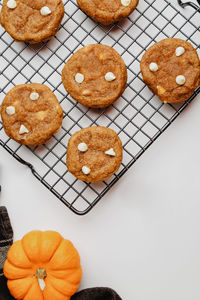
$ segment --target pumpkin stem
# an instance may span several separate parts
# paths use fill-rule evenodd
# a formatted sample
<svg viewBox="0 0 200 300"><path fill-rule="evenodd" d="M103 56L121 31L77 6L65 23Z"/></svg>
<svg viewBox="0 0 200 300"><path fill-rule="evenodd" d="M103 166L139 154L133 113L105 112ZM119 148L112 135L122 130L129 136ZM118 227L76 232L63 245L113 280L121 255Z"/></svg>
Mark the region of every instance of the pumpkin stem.
<svg viewBox="0 0 200 300"><path fill-rule="evenodd" d="M41 268L37 269L35 276L37 277L38 281L38 283L42 291L43 291L45 287L45 283L44 279L47 275L46 270Z"/></svg>

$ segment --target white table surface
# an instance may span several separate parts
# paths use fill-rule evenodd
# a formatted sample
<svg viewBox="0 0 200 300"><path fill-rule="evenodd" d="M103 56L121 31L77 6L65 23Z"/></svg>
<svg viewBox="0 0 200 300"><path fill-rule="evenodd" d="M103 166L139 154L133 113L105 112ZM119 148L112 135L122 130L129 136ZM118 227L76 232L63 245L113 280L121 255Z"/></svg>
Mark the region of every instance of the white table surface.
<svg viewBox="0 0 200 300"><path fill-rule="evenodd" d="M66 207L38 181L34 178L29 169L19 163L0 146L0 183L2 187L2 192L0 196L0 205L6 205L14 230L14 240L21 239L24 234L34 229L45 230L56 230L74 243L80 254L83 273L80 289L97 286L106 286L114 288L124 300L200 300L199 284L200 280L200 157L200 95L186 109L119 181L87 215L81 217L74 214Z"/></svg>

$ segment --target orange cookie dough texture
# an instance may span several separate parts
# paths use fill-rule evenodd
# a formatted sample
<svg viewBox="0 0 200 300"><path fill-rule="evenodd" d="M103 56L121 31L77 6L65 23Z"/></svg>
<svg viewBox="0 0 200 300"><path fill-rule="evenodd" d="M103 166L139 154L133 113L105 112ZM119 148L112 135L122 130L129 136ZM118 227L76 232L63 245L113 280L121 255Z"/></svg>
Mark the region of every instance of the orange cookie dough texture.
<svg viewBox="0 0 200 300"><path fill-rule="evenodd" d="M1 106L1 115L5 132L11 138L20 144L31 145L37 145L45 143L49 138L59 130L62 124L63 112L61 107L56 97L48 87L44 85L36 83L18 85L10 90L4 99Z"/></svg>
<svg viewBox="0 0 200 300"><path fill-rule="evenodd" d="M53 36L54 36L59 29L61 21L64 15L64 6L62 0L4 0L0 16L0 23L11 36L17 41L24 41L32 44L41 42L49 40Z"/></svg>
<svg viewBox="0 0 200 300"><path fill-rule="evenodd" d="M92 18L101 23L104 25L108 25L118 21L125 17L126 17L131 14L136 7L138 3L138 0L85 0L77 0L77 2L80 8L88 15Z"/></svg>
<svg viewBox="0 0 200 300"><path fill-rule="evenodd" d="M141 70L144 81L149 87L160 99L162 101L166 103L175 103L185 101L192 95L194 91L200 84L200 61L197 52L190 43L180 39L172 38L168 38L157 43L150 47L143 56L141 62Z"/></svg>
<svg viewBox="0 0 200 300"><path fill-rule="evenodd" d="M112 48L106 45L94 44L92 45L87 45L76 52L67 62L62 72L62 78L63 84L66 90L75 100L88 107L101 108L106 107L112 103L121 96L125 89L127 81L127 72L125 64L120 55Z"/></svg>
<svg viewBox="0 0 200 300"><path fill-rule="evenodd" d="M83 129L79 131L72 135L68 143L67 152L67 167L69 171L76 177L81 180L88 182L97 182L102 181L107 179L116 172L119 168L122 161L122 143L120 139L116 133L111 129L104 127L91 127Z"/></svg>

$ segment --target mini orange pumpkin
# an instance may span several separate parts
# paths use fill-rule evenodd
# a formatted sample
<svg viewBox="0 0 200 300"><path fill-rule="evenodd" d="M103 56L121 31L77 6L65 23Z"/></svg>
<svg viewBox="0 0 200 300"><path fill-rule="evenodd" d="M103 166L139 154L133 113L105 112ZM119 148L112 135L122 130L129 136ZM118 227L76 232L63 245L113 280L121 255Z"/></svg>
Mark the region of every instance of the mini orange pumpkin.
<svg viewBox="0 0 200 300"><path fill-rule="evenodd" d="M79 254L70 241L63 238L59 233L52 231L47 231L43 232L39 231L32 231L24 236L22 240L15 242L8 251L7 259L4 265L4 273L8 280L7 284L11 294L17 299L30 300L69 300L73 294L77 291L82 274Z"/></svg>

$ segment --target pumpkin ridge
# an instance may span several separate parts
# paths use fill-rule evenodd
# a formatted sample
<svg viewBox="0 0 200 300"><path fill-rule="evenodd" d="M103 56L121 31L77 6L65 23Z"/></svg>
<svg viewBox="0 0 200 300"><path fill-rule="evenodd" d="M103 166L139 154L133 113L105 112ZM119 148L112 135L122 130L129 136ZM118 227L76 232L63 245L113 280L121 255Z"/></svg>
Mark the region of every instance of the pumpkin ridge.
<svg viewBox="0 0 200 300"><path fill-rule="evenodd" d="M26 294L24 298L22 299L25 299L26 295L29 293L33 286L34 285L31 285ZM42 292L41 295L43 300L44 300L44 296ZM35 279L35 278L34 277L34 279Z"/></svg>
<svg viewBox="0 0 200 300"><path fill-rule="evenodd" d="M53 253L49 259L48 263L47 261L47 266L49 262L50 262L52 258L53 257L60 246L62 242L64 239L62 238L61 240L53 252Z"/></svg>
<svg viewBox="0 0 200 300"><path fill-rule="evenodd" d="M54 275L48 274L48 278L54 278L60 280L66 280L64 278L60 278ZM74 281L72 282L71 280L67 279L68 282L73 285L78 285L76 284L80 282L79 281L75 282Z"/></svg>
<svg viewBox="0 0 200 300"><path fill-rule="evenodd" d="M23 246L21 240L19 240L15 242L10 248L8 252L7 257L8 261L16 267L20 267L19 265L15 264L15 262L12 257L17 255L17 262L18 260L19 264L21 260L21 264L22 263L21 259L19 262L18 257L18 255L16 254L19 254L19 250L23 252L24 256L24 257L27 261L29 265L28 264L26 268L23 264L23 266L21 268L25 269L29 269L32 268L32 264L31 262L24 251ZM21 258L22 260L22 257Z"/></svg>
<svg viewBox="0 0 200 300"><path fill-rule="evenodd" d="M25 278L32 277L34 274L34 270L31 268L25 268L19 267L14 265L7 259L4 264L4 269L3 267L4 274L8 279L9 280L13 280ZM24 274L22 278L21 274L19 277L15 275L17 277L13 278L9 278L8 272L9 273L10 271L10 267L12 268L12 267L18 270L25 271L23 270L30 271L31 274L27 275L27 276L25 275ZM10 266L7 266L8 263Z"/></svg>
<svg viewBox="0 0 200 300"><path fill-rule="evenodd" d="M27 290L24 295L24 299L25 297L28 293L31 287L31 284L30 284ZM11 280L9 278L8 283L9 286L9 282L10 283L14 281L19 280L21 279L17 279ZM14 298L14 295L10 289L10 291L11 294ZM29 276L22 278L23 279L29 278Z"/></svg>
<svg viewBox="0 0 200 300"><path fill-rule="evenodd" d="M28 288L26 293L25 294L24 299L26 296L29 292L31 288L31 284L29 287L30 288ZM25 278L27 278L26 276ZM29 277L29 276L28 275L28 277Z"/></svg>
<svg viewBox="0 0 200 300"><path fill-rule="evenodd" d="M80 257L78 252L77 251L76 249L76 253L72 255L71 254L70 261L77 258L78 255L79 263L77 264L73 267L67 268L67 270L71 270L76 269L76 268L81 266L80 263ZM51 267L48 266L50 270L58 270ZM68 240L66 240L70 242L73 247L74 247L72 243ZM64 270L65 268L62 269L61 267L58 269ZM51 260L48 262L51 263ZM64 238L63 240L65 241ZM53 257L52 258L53 260Z"/></svg>
<svg viewBox="0 0 200 300"><path fill-rule="evenodd" d="M54 285L51 280L51 277L50 280L49 280L51 285L57 292L66 297L67 296L71 297L72 296L70 292L70 294L61 292L61 291L57 289ZM74 284L73 284L74 286L76 285ZM48 277L48 279L49 279L49 278Z"/></svg>
<svg viewBox="0 0 200 300"><path fill-rule="evenodd" d="M36 263L35 262L30 260L29 257L28 253L27 252L25 247L24 246L24 238L32 233L37 232L39 233L41 239L41 234L42 232L38 230L34 231L34 230L30 232L23 237L22 240L21 239L23 249L27 257L32 265ZM38 244L38 248L40 248L40 238L38 241L39 246Z"/></svg>
<svg viewBox="0 0 200 300"><path fill-rule="evenodd" d="M64 280L64 278L61 278L54 275L51 275L50 273L47 274L48 276L49 277L55 278L59 280ZM68 281L71 283L69 279ZM73 283L72 282L72 284L73 284Z"/></svg>
<svg viewBox="0 0 200 300"><path fill-rule="evenodd" d="M10 261L9 258L7 258L8 262L15 267L20 269L31 270L33 269L29 267L21 267Z"/></svg>
<svg viewBox="0 0 200 300"><path fill-rule="evenodd" d="M67 270L71 270L77 269L78 266L74 266L76 267L71 268L73 267L67 268ZM56 271L57 269L54 269L49 267L47 268L51 271ZM58 269L62 270L66 270L65 268L61 269L61 268ZM80 263L79 266L80 268ZM55 277L56 277L56 276L55 275Z"/></svg>

